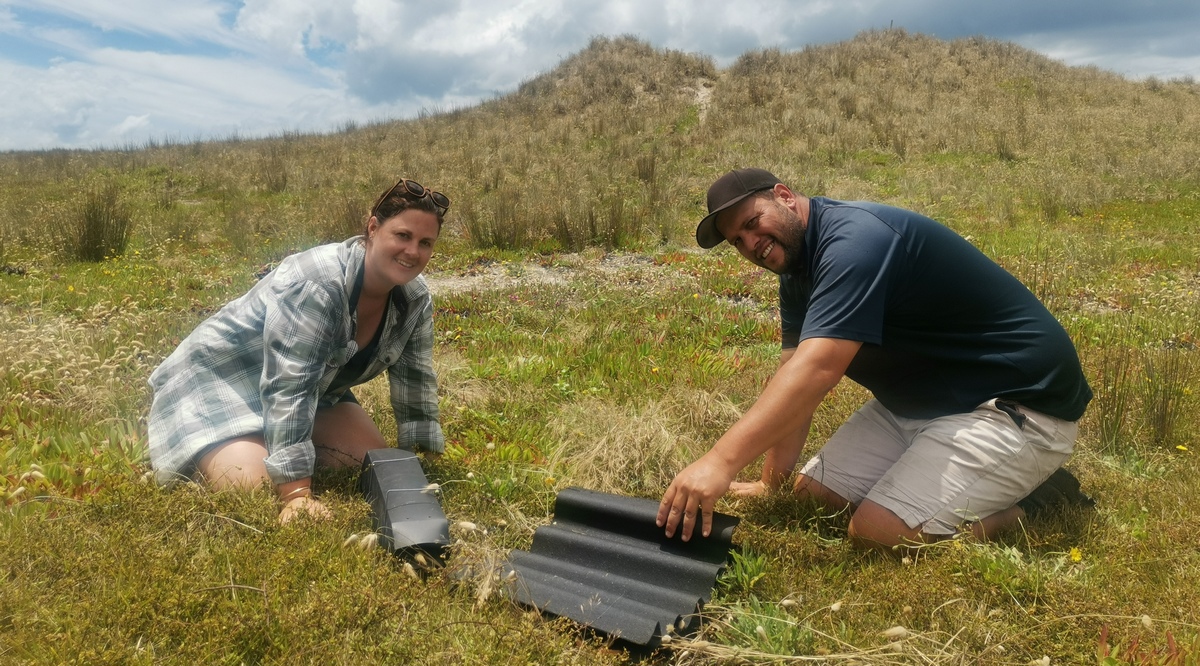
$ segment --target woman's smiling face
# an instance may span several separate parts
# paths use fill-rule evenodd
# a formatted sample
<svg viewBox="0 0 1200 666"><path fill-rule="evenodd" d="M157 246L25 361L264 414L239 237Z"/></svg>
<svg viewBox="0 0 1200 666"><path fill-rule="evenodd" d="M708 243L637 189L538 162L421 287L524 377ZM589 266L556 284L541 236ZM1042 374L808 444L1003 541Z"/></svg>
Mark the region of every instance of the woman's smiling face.
<svg viewBox="0 0 1200 666"><path fill-rule="evenodd" d="M434 214L420 209L408 209L382 222L373 217L369 222L365 264L367 272L374 282L389 289L394 286L406 284L415 278L423 271L431 257L439 232L438 217Z"/></svg>

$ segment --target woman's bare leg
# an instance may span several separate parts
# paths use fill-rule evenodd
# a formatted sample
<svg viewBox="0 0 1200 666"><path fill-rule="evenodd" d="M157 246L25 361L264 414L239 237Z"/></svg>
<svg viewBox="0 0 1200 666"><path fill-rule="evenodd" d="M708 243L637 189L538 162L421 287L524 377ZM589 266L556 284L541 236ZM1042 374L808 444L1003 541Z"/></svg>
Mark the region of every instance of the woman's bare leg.
<svg viewBox="0 0 1200 666"><path fill-rule="evenodd" d="M267 451L263 437L259 435L249 435L231 439L217 445L200 458L196 465L197 471L207 485L216 490L235 489L253 489L261 487L271 481L265 465Z"/></svg>
<svg viewBox="0 0 1200 666"><path fill-rule="evenodd" d="M383 436L368 414L359 405L347 402L318 410L314 424L313 439L316 450L318 466L332 467L355 466L360 464L367 451L388 446ZM212 489L219 490L232 488L249 489L258 488L271 481L264 462L268 454L264 439L260 433L230 439L215 446L197 461L197 472Z"/></svg>
<svg viewBox="0 0 1200 666"><path fill-rule="evenodd" d="M368 450L388 448L388 444L372 419L360 405L352 402L342 402L327 408L318 409L313 430L313 439L316 450L318 466L335 468L360 465Z"/></svg>

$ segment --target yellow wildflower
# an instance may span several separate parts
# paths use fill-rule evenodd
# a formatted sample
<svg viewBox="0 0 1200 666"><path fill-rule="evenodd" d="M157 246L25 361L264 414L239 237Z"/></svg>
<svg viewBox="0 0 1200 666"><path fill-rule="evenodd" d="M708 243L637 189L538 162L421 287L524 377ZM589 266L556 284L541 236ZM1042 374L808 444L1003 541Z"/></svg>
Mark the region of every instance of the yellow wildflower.
<svg viewBox="0 0 1200 666"><path fill-rule="evenodd" d="M1071 561L1077 563L1082 561L1083 557L1081 550L1077 547L1072 547L1069 552L1069 556Z"/></svg>

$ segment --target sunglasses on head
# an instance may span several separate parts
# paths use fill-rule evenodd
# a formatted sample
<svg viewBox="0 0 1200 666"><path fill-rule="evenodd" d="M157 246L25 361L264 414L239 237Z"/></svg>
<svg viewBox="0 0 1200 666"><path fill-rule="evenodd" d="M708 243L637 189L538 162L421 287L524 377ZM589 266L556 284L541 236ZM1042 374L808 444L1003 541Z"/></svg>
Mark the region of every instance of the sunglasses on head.
<svg viewBox="0 0 1200 666"><path fill-rule="evenodd" d="M402 186L405 190L401 194L406 194L416 199L429 198L441 215L445 214L450 205L450 199L442 193L426 188L415 181L405 178L401 178L386 192L381 196L372 209L372 216L377 216L378 207Z"/></svg>

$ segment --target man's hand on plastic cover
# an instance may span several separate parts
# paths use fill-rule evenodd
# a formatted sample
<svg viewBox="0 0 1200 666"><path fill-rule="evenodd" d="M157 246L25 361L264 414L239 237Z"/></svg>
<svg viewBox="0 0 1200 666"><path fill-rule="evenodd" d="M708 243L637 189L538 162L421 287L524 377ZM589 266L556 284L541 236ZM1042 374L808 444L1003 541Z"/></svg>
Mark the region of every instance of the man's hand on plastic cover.
<svg viewBox="0 0 1200 666"><path fill-rule="evenodd" d="M681 528L681 537L684 542L690 539L696 526L697 512L701 514L701 535L707 537L711 532L713 510L716 500L725 494L738 470L729 468L710 452L686 468L676 476L665 493L660 505L656 520L657 526L664 527L667 538L673 537L677 528Z"/></svg>

